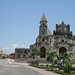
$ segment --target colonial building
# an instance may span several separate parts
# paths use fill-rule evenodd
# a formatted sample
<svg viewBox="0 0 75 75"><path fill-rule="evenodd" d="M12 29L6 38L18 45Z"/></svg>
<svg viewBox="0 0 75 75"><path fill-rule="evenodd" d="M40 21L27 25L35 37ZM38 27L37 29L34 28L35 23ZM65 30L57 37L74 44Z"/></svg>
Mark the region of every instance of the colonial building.
<svg viewBox="0 0 75 75"><path fill-rule="evenodd" d="M72 33L72 31L70 31L70 25L68 24L67 26L63 21L62 23L58 25L59 24L56 24L56 28L53 32L53 33L52 35L47 25L47 20L44 14L44 12L40 22L39 33L38 37L36 38L36 42L34 44L30 46L30 49L20 48L16 48L15 51L15 58L17 59L24 58L24 59L29 56L30 56L30 54L32 51L32 49L36 49L41 52L42 52L42 56L41 54L39 61L40 59L43 60L41 59L46 59L47 55L47 52L56 51L57 54L67 52L69 54L70 54L71 61L75 63L75 37Z"/></svg>
<svg viewBox="0 0 75 75"><path fill-rule="evenodd" d="M15 48L15 59L21 59L19 58L24 59L28 57L29 57L30 53L30 50L25 48Z"/></svg>
<svg viewBox="0 0 75 75"><path fill-rule="evenodd" d="M47 52L56 51L57 54L67 52L69 54L70 54L71 59L74 61L75 55L75 37L72 33L72 31L70 31L70 25L68 24L67 26L63 21L62 23L58 25L57 23L56 26L56 30L53 31L53 36L51 33L47 25L47 20L44 14L44 12L40 22L39 33L38 38L37 36L36 40L35 44L34 44L30 46L30 50L35 49L40 50L38 51L42 52L42 56L41 54L40 58L46 58L47 54L46 56Z"/></svg>

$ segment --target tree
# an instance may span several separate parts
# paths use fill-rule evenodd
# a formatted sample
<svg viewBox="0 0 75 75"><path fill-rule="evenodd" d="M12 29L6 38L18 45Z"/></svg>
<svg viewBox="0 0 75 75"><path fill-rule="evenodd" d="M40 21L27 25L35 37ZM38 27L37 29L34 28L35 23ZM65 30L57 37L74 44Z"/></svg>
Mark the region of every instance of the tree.
<svg viewBox="0 0 75 75"><path fill-rule="evenodd" d="M65 51L62 55L62 53L60 53L57 55L56 56L59 61L61 60L59 59L63 59L63 62L66 58L67 59L70 61L69 57L69 53L68 55Z"/></svg>
<svg viewBox="0 0 75 75"><path fill-rule="evenodd" d="M54 62L55 52L51 52L47 53L47 61L51 63L52 64L51 69L52 70L54 70Z"/></svg>
<svg viewBox="0 0 75 75"><path fill-rule="evenodd" d="M42 53L36 49L32 49L32 53L30 54L34 57L33 58L40 56ZM39 65L39 61L37 60L40 58L37 58L36 65Z"/></svg>
<svg viewBox="0 0 75 75"><path fill-rule="evenodd" d="M72 64L68 62L70 62L69 55L66 53L61 54L63 53L61 53L57 54L59 55L55 54L55 52L51 52L47 53L47 61L48 61L53 65L51 66L53 71L54 67L55 64L56 66L59 65L59 70L63 68L64 65L64 72L68 72L71 71L72 65ZM55 58L56 56L56 60Z"/></svg>
<svg viewBox="0 0 75 75"><path fill-rule="evenodd" d="M72 63L70 63L68 59L63 60L65 61L65 64L63 68L64 70L64 72L69 73L71 72L72 68Z"/></svg>
<svg viewBox="0 0 75 75"><path fill-rule="evenodd" d="M36 49L32 49L32 51L31 55L35 58L35 56L38 56L42 54L41 52Z"/></svg>
<svg viewBox="0 0 75 75"><path fill-rule="evenodd" d="M68 59L68 61L70 61L69 56L70 58L69 53L68 55L65 51L63 54L63 60Z"/></svg>
<svg viewBox="0 0 75 75"><path fill-rule="evenodd" d="M66 52L62 53L64 54L60 53L57 55L56 55L58 60L59 60L58 66L59 64L59 70L63 68L65 61L66 58L69 62L70 61L69 56Z"/></svg>

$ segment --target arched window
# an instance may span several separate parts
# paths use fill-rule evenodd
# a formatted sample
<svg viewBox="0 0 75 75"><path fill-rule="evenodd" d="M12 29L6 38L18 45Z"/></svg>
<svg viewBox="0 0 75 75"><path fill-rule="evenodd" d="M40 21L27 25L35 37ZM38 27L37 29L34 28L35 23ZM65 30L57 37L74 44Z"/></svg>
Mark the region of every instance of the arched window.
<svg viewBox="0 0 75 75"><path fill-rule="evenodd" d="M42 38L42 42L45 42L44 38L43 40Z"/></svg>
<svg viewBox="0 0 75 75"><path fill-rule="evenodd" d="M43 25L45 25L44 22Z"/></svg>
<svg viewBox="0 0 75 75"><path fill-rule="evenodd" d="M64 42L64 40L61 41Z"/></svg>

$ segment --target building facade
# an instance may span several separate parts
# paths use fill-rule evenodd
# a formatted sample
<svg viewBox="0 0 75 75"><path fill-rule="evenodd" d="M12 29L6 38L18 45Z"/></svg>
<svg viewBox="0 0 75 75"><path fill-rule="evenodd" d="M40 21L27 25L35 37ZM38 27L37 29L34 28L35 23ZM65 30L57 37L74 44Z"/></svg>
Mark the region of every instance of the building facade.
<svg viewBox="0 0 75 75"><path fill-rule="evenodd" d="M15 59L25 59L29 57L30 55L30 50L25 48L15 48Z"/></svg>
<svg viewBox="0 0 75 75"><path fill-rule="evenodd" d="M72 31L70 31L70 25L69 24L67 25L63 23L65 22L62 22L62 23L58 25L57 23L56 26L56 30L53 31L53 36L51 33L47 25L47 20L44 14L44 12L40 22L39 33L38 38L37 36L36 40L35 44L34 44L30 46L30 50L35 49L40 50L38 51L42 52L42 56L41 54L40 58L46 58L47 54L47 52L56 51L57 54L67 52L69 55L70 53L70 58L75 61L75 37L72 33Z"/></svg>
<svg viewBox="0 0 75 75"><path fill-rule="evenodd" d="M30 49L22 48L16 48L15 51L15 59L26 59L26 58L30 60L29 61L32 59L29 59L31 57L32 49L36 49L41 52L42 52L42 55L40 55L40 59L38 59L42 62L41 60L44 59L46 59L47 55L47 51L48 52L56 51L57 54L67 52L70 56L71 61L74 63L75 63L75 37L72 33L72 31L70 31L70 25L68 24L67 26L62 20L62 23L58 25L59 24L56 24L56 28L53 32L53 33L52 35L47 25L47 20L44 14L44 12L40 22L39 33L38 37L36 38L36 42L32 45L30 45ZM44 60L43 61L44 63Z"/></svg>

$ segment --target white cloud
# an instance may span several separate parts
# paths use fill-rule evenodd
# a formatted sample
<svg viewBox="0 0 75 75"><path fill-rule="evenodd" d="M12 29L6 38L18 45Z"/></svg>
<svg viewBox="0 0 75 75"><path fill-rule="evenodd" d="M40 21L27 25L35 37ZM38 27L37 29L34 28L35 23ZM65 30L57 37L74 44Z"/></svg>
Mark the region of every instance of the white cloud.
<svg viewBox="0 0 75 75"><path fill-rule="evenodd" d="M21 44L21 47L25 47L24 43L22 46Z"/></svg>
<svg viewBox="0 0 75 75"><path fill-rule="evenodd" d="M17 44L12 44L11 50L16 50L14 49L19 47L19 45Z"/></svg>
<svg viewBox="0 0 75 75"><path fill-rule="evenodd" d="M12 44L12 47L16 47L15 48L20 46L17 44Z"/></svg>
<svg viewBox="0 0 75 75"><path fill-rule="evenodd" d="M3 50L10 50L10 47L4 47Z"/></svg>
<svg viewBox="0 0 75 75"><path fill-rule="evenodd" d="M15 52L15 48L25 48L25 47L27 45L23 44L19 45L17 44L13 44L9 47L6 47L2 48L4 53L5 51L7 55L8 54ZM26 47L27 48L28 48L30 47Z"/></svg>

